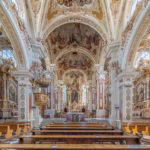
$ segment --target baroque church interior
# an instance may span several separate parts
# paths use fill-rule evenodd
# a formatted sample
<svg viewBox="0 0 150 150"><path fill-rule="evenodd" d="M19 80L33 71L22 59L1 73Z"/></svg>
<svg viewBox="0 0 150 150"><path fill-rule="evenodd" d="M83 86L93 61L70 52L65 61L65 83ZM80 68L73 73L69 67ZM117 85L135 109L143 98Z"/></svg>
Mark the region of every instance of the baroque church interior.
<svg viewBox="0 0 150 150"><path fill-rule="evenodd" d="M0 149L4 150L9 149L14 150L25 149L29 150L36 149L86 150L90 149L95 150L150 150L150 0L0 0Z"/></svg>

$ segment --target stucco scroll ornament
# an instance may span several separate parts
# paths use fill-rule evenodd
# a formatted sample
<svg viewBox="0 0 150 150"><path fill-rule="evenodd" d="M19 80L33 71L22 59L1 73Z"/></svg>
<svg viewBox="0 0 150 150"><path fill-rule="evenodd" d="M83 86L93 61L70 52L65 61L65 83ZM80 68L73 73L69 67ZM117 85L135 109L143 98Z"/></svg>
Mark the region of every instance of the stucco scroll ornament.
<svg viewBox="0 0 150 150"><path fill-rule="evenodd" d="M36 62L32 62L32 67L31 65L30 71L33 75L34 76L32 80L33 88L34 89L38 88L39 87L47 87L49 84L49 79L46 77L48 77L47 75L49 74L46 67L46 63L44 59L45 58L39 58L41 59L41 63Z"/></svg>
<svg viewBox="0 0 150 150"><path fill-rule="evenodd" d="M88 5L92 3L93 0L57 0L57 2L59 5L63 5L67 7L71 7L75 5L80 6L78 7L83 7L84 5Z"/></svg>
<svg viewBox="0 0 150 150"><path fill-rule="evenodd" d="M111 64L113 69L117 70L116 71L116 75L120 74L122 71L121 67L120 66L118 61L113 61L115 62L111 62L113 63Z"/></svg>
<svg viewBox="0 0 150 150"><path fill-rule="evenodd" d="M149 72L150 74L150 60L141 60L141 61L136 69L136 71L142 72L140 71L145 72Z"/></svg>
<svg viewBox="0 0 150 150"><path fill-rule="evenodd" d="M13 14L17 22L19 29L21 30L22 36L26 44L27 50L29 46L29 36L26 30L23 20L20 18L19 13L17 10L16 5L13 3L6 3L6 5L8 8Z"/></svg>
<svg viewBox="0 0 150 150"><path fill-rule="evenodd" d="M125 45L126 41L128 38L127 38L129 34L133 28L134 24L136 21L136 20L138 17L142 9L142 4L140 3L138 3L135 11L132 17L127 23L127 25L125 29L122 34L122 44Z"/></svg>

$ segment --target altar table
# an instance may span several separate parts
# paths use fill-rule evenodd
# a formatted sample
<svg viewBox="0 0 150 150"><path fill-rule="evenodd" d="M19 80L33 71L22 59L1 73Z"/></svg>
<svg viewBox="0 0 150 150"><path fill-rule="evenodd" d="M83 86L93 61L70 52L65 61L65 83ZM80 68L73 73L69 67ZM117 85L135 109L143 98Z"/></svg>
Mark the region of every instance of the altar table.
<svg viewBox="0 0 150 150"><path fill-rule="evenodd" d="M84 121L85 119L84 113L78 112L68 112L66 116L66 120L68 121L77 122Z"/></svg>

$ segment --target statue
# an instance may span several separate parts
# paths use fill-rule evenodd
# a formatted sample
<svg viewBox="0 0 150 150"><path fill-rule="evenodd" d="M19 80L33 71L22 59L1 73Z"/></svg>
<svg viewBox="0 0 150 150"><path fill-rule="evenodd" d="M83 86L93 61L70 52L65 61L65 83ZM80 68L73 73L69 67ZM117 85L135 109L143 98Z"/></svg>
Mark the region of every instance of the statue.
<svg viewBox="0 0 150 150"><path fill-rule="evenodd" d="M73 90L72 95L72 103L76 102L77 104L78 102L78 92L75 90Z"/></svg>

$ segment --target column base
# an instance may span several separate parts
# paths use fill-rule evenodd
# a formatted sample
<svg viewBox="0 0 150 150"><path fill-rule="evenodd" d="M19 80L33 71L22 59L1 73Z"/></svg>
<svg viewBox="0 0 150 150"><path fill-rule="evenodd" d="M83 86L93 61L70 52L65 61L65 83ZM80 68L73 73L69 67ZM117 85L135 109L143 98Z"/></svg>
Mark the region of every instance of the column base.
<svg viewBox="0 0 150 150"><path fill-rule="evenodd" d="M11 119L12 118L11 111L10 109L2 109L4 108L0 109L0 119Z"/></svg>

